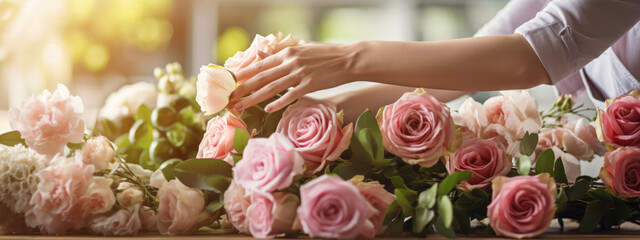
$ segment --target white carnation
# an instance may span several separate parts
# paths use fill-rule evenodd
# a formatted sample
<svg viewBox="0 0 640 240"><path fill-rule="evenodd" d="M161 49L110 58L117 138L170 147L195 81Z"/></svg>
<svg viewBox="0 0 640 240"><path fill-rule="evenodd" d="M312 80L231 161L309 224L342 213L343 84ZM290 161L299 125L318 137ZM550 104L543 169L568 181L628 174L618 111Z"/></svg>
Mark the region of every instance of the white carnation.
<svg viewBox="0 0 640 240"><path fill-rule="evenodd" d="M155 108L158 95L156 85L146 82L138 82L133 84L124 86L117 91L113 93L106 99L104 107L100 111L100 116L118 123L120 119L134 115L140 105L144 104L151 109Z"/></svg>
<svg viewBox="0 0 640 240"><path fill-rule="evenodd" d="M37 188L39 178L34 174L44 168L47 161L46 157L37 153L33 150L25 147L19 144L13 147L8 147L0 144L0 201L16 213L22 213L25 211L32 194Z"/></svg>

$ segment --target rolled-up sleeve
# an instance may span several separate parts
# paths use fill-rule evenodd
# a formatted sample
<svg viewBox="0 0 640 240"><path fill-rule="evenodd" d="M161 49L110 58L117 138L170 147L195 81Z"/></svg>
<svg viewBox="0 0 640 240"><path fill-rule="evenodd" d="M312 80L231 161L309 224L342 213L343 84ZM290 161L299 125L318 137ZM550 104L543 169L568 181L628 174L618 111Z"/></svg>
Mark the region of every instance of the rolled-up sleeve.
<svg viewBox="0 0 640 240"><path fill-rule="evenodd" d="M537 13L535 17L518 27L515 32L525 37L537 55L554 84L580 69L589 62L597 57L615 42L640 20L640 0L555 0L549 2L544 9Z"/></svg>
<svg viewBox="0 0 640 240"><path fill-rule="evenodd" d="M473 35L476 36L499 35L513 34L516 28L535 17L536 13L542 9L549 0L511 0L488 22Z"/></svg>

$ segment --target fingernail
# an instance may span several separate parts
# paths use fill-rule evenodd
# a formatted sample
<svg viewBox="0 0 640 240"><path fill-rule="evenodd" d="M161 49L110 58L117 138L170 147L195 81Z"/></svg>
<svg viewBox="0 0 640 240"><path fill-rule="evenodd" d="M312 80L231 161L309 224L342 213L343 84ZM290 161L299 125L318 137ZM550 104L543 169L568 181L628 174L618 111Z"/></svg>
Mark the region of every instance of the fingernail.
<svg viewBox="0 0 640 240"><path fill-rule="evenodd" d="M270 105L268 105L263 109L267 112L271 112L273 107Z"/></svg>

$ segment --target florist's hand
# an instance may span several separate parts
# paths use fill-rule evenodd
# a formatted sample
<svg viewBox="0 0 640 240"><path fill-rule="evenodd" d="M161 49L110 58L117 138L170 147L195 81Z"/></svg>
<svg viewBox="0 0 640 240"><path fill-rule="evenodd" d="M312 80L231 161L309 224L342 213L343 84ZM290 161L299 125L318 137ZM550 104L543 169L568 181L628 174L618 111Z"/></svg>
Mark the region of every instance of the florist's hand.
<svg viewBox="0 0 640 240"><path fill-rule="evenodd" d="M293 88L277 100L266 106L264 111L271 112L276 111L308 93L337 86L354 80L349 70L355 61L356 52L346 45L321 44L316 43L290 47L271 56L261 53L264 59L253 64L236 74L237 81L242 83L231 95L229 109L242 110L259 103L284 91L293 86Z"/></svg>

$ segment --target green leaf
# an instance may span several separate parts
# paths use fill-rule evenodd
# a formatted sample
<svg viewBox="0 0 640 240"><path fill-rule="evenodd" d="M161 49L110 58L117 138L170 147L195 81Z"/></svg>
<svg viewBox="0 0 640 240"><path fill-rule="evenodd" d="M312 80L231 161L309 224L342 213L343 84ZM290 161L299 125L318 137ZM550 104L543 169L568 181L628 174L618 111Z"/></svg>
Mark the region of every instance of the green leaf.
<svg viewBox="0 0 640 240"><path fill-rule="evenodd" d="M220 194L224 192L230 183L232 176L232 166L223 160L215 159L190 159L176 165L173 170L173 174L185 185L194 188L212 191Z"/></svg>
<svg viewBox="0 0 640 240"><path fill-rule="evenodd" d="M588 190L587 195L590 197L594 199L603 201L610 204L614 204L614 200L613 196L604 189L594 189L589 191Z"/></svg>
<svg viewBox="0 0 640 240"><path fill-rule="evenodd" d="M535 169L536 173L538 174L545 173L549 173L553 177L554 161L555 157L552 149L548 149L541 153L536 162Z"/></svg>
<svg viewBox="0 0 640 240"><path fill-rule="evenodd" d="M243 129L240 128L236 128L235 131L234 140L233 145L234 143L234 148L238 154L242 154L250 138L249 134Z"/></svg>
<svg viewBox="0 0 640 240"><path fill-rule="evenodd" d="M418 198L418 206L427 207L425 208L432 209L435 205L437 196L438 184L436 183L433 185L428 189L420 193L419 197Z"/></svg>
<svg viewBox="0 0 640 240"><path fill-rule="evenodd" d="M559 188L559 190L556 197L556 202L557 208L556 212L559 213L564 212L565 208L566 210L566 205L569 200L569 199L563 188Z"/></svg>
<svg viewBox="0 0 640 240"><path fill-rule="evenodd" d="M413 211L412 202L415 201L416 195L415 191L406 189L396 188L395 190L396 200L398 204L401 208L405 217L411 216L413 215Z"/></svg>
<svg viewBox="0 0 640 240"><path fill-rule="evenodd" d="M454 212L453 210L455 220L460 231L465 234L469 234L471 230L470 221L470 219L468 215L463 210L454 208Z"/></svg>
<svg viewBox="0 0 640 240"><path fill-rule="evenodd" d="M471 178L472 174L472 172L468 171L461 171L459 172L455 172L448 176L440 183L438 192L438 196L443 196L447 194L453 190L457 184L458 184L463 181L465 181Z"/></svg>
<svg viewBox="0 0 640 240"><path fill-rule="evenodd" d="M529 156L534 152L538 142L538 136L536 133L532 133L526 132L520 144L520 153L523 155Z"/></svg>
<svg viewBox="0 0 640 240"><path fill-rule="evenodd" d="M613 212L615 216L624 221L628 220L632 218L632 211L628 208L626 204L623 200L619 198L615 198L615 207L614 212ZM618 224L620 223L615 223Z"/></svg>
<svg viewBox="0 0 640 240"><path fill-rule="evenodd" d="M441 218L445 227L450 229L453 219L453 206L451 201L448 196L445 195L440 198L438 202L438 218Z"/></svg>
<svg viewBox="0 0 640 240"><path fill-rule="evenodd" d="M176 123L166 133L167 139L172 145L176 147L183 147L187 139L188 129L187 127L180 123Z"/></svg>
<svg viewBox="0 0 640 240"><path fill-rule="evenodd" d="M144 104L141 104L138 108L134 116L134 118L137 122L137 120L142 120L148 122L152 121L151 120L151 115L152 111L149 107Z"/></svg>
<svg viewBox="0 0 640 240"><path fill-rule="evenodd" d="M517 160L516 165L516 166L519 175L525 176L529 175L531 167L531 160L528 156L524 155L523 155Z"/></svg>
<svg viewBox="0 0 640 240"><path fill-rule="evenodd" d="M385 215L383 219L383 225L389 225L389 223L401 213L402 213L402 209L399 206L397 200L391 203L387 209Z"/></svg>
<svg viewBox="0 0 640 240"><path fill-rule="evenodd" d="M161 163L156 161L151 160L150 155L148 150L144 150L142 151L139 149L130 149L131 154L134 155L137 153L138 157L139 156L136 163L139 163L143 168L148 169L154 171L161 165Z"/></svg>
<svg viewBox="0 0 640 240"><path fill-rule="evenodd" d="M376 142L372 142L372 148L374 155L374 159L382 159L384 156L384 149L382 143L382 135L378 124L376 119L374 115L371 111L367 109L360 115L356 122L354 129L354 133L358 133L364 129L368 129L373 138Z"/></svg>
<svg viewBox="0 0 640 240"><path fill-rule="evenodd" d="M442 218L441 217L437 217L435 221L434 226L436 228L437 232L444 236L448 238L456 238L456 234L455 233L451 227L446 227Z"/></svg>
<svg viewBox="0 0 640 240"><path fill-rule="evenodd" d="M593 232L608 210L610 206L606 202L599 200L595 200L588 203L583 217L580 222L578 230L581 233L589 233Z"/></svg>
<svg viewBox="0 0 640 240"><path fill-rule="evenodd" d="M590 188L591 181L589 180L583 179L579 179L572 185L567 188L567 194L568 200L573 201L577 200L581 198L587 193Z"/></svg>
<svg viewBox="0 0 640 240"><path fill-rule="evenodd" d="M247 129L250 133L251 132L255 129L260 136L261 136L263 120L266 114L263 110L257 107L253 106L242 111L241 118L247 125ZM269 136L264 136L267 137Z"/></svg>
<svg viewBox="0 0 640 240"><path fill-rule="evenodd" d="M144 149L148 148L153 140L153 127L147 122L143 120L137 120L132 127L129 132L129 142L134 146Z"/></svg>
<svg viewBox="0 0 640 240"><path fill-rule="evenodd" d="M405 183L401 176L392 176L390 179L392 183L392 185L396 188L409 189L405 184Z"/></svg>
<svg viewBox="0 0 640 240"><path fill-rule="evenodd" d="M377 146L374 146L375 142L375 140L372 133L370 129L366 128L361 130L360 130L357 135L358 140L361 144L361 145L364 150L364 151L372 161L377 158L374 155L376 150L373 149Z"/></svg>
<svg viewBox="0 0 640 240"><path fill-rule="evenodd" d="M262 126L263 127L263 131L262 132L264 136L269 136L277 130L277 127L279 123L286 108L283 108L275 112L269 113L268 112L264 118Z"/></svg>
<svg viewBox="0 0 640 240"><path fill-rule="evenodd" d="M391 220L384 234L386 236L396 237L400 237L402 235L403 231L404 217L403 219L402 215L398 214L398 216L397 216Z"/></svg>
<svg viewBox="0 0 640 240"><path fill-rule="evenodd" d="M414 234L420 234L424 229L433 219L436 213L432 210L428 209L424 207L419 206L415 208L415 214L413 218L413 223L412 230Z"/></svg>
<svg viewBox="0 0 640 240"><path fill-rule="evenodd" d="M158 169L159 169L162 171L163 175L167 181L171 181L171 180L175 179L175 175L173 173L174 167L183 161L179 159L171 159L162 163Z"/></svg>
<svg viewBox="0 0 640 240"><path fill-rule="evenodd" d="M224 206L224 201L221 199L217 200L215 200L210 202L206 207L206 210L212 213L222 209Z"/></svg>
<svg viewBox="0 0 640 240"><path fill-rule="evenodd" d="M25 140L21 138L21 134L17 131L10 131L12 132L7 132L1 135L0 136L0 144L8 146L14 146L18 144L24 144L22 145L26 146Z"/></svg>
<svg viewBox="0 0 640 240"><path fill-rule="evenodd" d="M554 178L557 183L563 183L568 184L568 182L564 168L564 166L561 158L557 158L559 159L556 159L554 173Z"/></svg>

